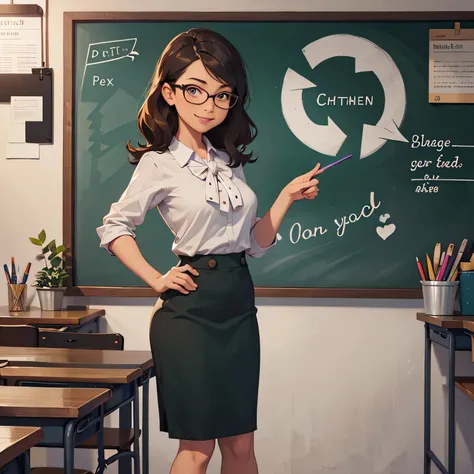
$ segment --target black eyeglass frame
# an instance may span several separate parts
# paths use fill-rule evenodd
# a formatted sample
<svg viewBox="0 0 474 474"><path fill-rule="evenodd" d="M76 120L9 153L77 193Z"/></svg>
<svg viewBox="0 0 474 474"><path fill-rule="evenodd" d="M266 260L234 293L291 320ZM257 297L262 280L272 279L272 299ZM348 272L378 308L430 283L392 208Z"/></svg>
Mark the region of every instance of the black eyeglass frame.
<svg viewBox="0 0 474 474"><path fill-rule="evenodd" d="M238 95L227 91L221 92L211 95L206 90L195 84L185 84L167 83L172 87L181 89L183 93L183 96L187 102L193 105L202 105L210 98L214 101L215 106L223 110L230 110L235 106L239 99ZM191 102L186 98L185 90L189 87L193 87L197 88L206 94L206 99L199 103ZM235 98L235 102L228 108L220 107L216 102L215 97L221 94L227 94L230 96Z"/></svg>

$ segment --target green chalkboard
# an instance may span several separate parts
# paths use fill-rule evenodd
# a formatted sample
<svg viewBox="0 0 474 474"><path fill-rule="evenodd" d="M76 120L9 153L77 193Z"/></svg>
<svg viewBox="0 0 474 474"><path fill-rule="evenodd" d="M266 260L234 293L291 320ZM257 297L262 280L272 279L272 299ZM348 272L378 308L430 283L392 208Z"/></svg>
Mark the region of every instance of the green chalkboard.
<svg viewBox="0 0 474 474"><path fill-rule="evenodd" d="M414 258L433 251L436 242L460 244L463 238L474 239L474 221L470 213L474 200L474 140L472 129L474 105L429 103L429 30L435 28L454 29L454 14L338 14L200 14L114 14L108 17L103 14L66 14L71 53L66 55L66 94L71 90L71 107L66 99L65 166L70 168L70 182L65 187L72 204L65 211L65 232L73 247L73 285L84 294L148 294L141 281L100 247L96 230L113 201L118 199L135 169L128 163L125 142L140 140L135 118L159 55L174 35L193 27L206 27L222 33L238 48L248 66L251 94L249 113L258 127L258 136L251 147L260 159L245 168L247 179L259 198L259 216L265 213L288 180L311 169L319 161L323 166L351 153L354 157L320 176L320 195L313 201L295 202L281 225L279 244L261 259L249 259L254 282L262 295L355 296L419 296L419 279ZM170 250L173 237L157 211L152 211L138 229L137 242L146 259L162 272L178 261ZM462 28L474 28L474 14L462 14ZM448 161L453 168L437 166Z"/></svg>

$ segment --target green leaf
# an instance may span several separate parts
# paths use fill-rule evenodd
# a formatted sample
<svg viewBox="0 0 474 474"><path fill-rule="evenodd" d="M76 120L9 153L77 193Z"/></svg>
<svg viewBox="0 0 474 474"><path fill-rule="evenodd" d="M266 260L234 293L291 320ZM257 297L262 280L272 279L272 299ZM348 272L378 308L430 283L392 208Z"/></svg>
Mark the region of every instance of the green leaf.
<svg viewBox="0 0 474 474"><path fill-rule="evenodd" d="M46 247L47 248L52 252L56 249L56 243L54 238Z"/></svg>
<svg viewBox="0 0 474 474"><path fill-rule="evenodd" d="M63 245L59 245L61 246L58 246L55 250L57 254L58 254L65 251L66 249L67 248Z"/></svg>
<svg viewBox="0 0 474 474"><path fill-rule="evenodd" d="M59 267L60 264L61 266L62 260L62 259L58 257L55 257L51 262L52 267Z"/></svg>
<svg viewBox="0 0 474 474"><path fill-rule="evenodd" d="M41 241L35 238L31 237L29 239L33 244L41 246L42 245Z"/></svg>
<svg viewBox="0 0 474 474"><path fill-rule="evenodd" d="M46 234L44 229L39 233L38 238L41 242L42 245L45 242L46 238Z"/></svg>

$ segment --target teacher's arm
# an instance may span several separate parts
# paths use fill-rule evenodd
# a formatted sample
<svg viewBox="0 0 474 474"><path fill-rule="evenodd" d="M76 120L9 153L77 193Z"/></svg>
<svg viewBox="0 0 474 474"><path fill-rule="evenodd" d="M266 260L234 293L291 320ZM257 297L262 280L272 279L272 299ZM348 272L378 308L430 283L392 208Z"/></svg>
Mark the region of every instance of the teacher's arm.
<svg viewBox="0 0 474 474"><path fill-rule="evenodd" d="M313 200L318 194L319 190L318 186L319 180L314 177L322 173L319 162L311 171L294 179L284 187L275 201L267 213L255 223L253 230L253 235L256 242L261 248L268 248L275 240L279 228L288 210L295 201L303 199Z"/></svg>
<svg viewBox="0 0 474 474"><path fill-rule="evenodd" d="M154 160L153 154L145 152L136 167L128 185L117 202L112 204L108 213L103 219L103 225L96 229L100 239L100 246L108 251L110 255L116 256L123 264L146 283L151 286L161 274L148 263L141 253L135 239L137 226L142 224L148 211L157 206L168 193L160 170Z"/></svg>

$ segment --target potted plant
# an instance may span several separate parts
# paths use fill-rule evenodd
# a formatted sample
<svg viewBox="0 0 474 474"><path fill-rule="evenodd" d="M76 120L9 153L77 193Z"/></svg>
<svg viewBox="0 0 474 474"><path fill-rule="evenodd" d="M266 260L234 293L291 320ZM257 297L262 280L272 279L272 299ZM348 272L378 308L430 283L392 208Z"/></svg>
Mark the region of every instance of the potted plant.
<svg viewBox="0 0 474 474"><path fill-rule="evenodd" d="M39 234L37 238L31 236L29 239L33 244L41 247L42 251L37 257L38 260L44 260L45 266L37 272L33 286L37 288L40 304L42 310L60 310L62 307L62 301L67 287L63 286L63 282L69 276L64 265L65 261L65 254L66 249L64 245L57 246L54 239L45 246L46 237L46 233L43 229Z"/></svg>

